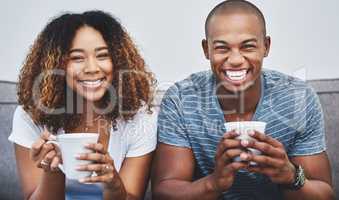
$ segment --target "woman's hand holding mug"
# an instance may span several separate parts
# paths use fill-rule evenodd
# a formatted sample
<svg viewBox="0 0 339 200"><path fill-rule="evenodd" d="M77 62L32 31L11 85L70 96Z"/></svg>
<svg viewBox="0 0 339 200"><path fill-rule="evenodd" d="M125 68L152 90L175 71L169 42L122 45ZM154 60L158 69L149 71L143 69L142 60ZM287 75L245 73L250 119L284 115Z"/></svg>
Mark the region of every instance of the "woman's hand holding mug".
<svg viewBox="0 0 339 200"><path fill-rule="evenodd" d="M60 152L53 144L47 143L53 136L45 127L44 130L42 134L39 139L32 144L30 151L30 158L35 164L38 168L42 168L45 172L58 172L60 171L58 167L59 164L62 163Z"/></svg>

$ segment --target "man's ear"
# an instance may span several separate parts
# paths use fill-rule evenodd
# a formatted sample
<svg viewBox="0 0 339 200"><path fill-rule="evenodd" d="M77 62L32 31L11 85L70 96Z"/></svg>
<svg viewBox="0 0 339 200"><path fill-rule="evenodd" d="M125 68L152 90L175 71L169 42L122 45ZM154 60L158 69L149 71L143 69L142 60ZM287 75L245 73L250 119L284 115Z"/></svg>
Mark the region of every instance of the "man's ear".
<svg viewBox="0 0 339 200"><path fill-rule="evenodd" d="M265 49L265 53L264 56L267 57L269 53L271 44L271 40L270 36L266 36L264 40Z"/></svg>
<svg viewBox="0 0 339 200"><path fill-rule="evenodd" d="M204 53L206 59L209 59L208 44L206 39L203 39L202 42L202 46Z"/></svg>

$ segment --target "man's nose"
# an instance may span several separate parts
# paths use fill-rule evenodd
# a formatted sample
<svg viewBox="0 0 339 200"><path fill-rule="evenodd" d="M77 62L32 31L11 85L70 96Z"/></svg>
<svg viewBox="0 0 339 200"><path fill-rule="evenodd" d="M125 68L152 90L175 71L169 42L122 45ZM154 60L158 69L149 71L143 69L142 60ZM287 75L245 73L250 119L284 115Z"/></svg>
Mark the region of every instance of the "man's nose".
<svg viewBox="0 0 339 200"><path fill-rule="evenodd" d="M228 63L231 65L237 67L235 66L239 66L243 64L245 60L245 59L242 54L238 51L232 51L228 58Z"/></svg>

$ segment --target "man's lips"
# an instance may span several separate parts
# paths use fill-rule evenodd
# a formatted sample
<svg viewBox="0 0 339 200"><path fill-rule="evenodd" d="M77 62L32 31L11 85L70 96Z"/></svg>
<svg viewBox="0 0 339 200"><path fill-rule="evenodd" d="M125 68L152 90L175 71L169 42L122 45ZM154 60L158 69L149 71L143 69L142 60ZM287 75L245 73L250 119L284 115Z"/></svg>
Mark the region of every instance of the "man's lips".
<svg viewBox="0 0 339 200"><path fill-rule="evenodd" d="M229 80L233 82L240 82L245 80L249 71L249 69L241 69L233 70L235 69L229 70L231 69L225 69L227 70L223 70L224 76Z"/></svg>

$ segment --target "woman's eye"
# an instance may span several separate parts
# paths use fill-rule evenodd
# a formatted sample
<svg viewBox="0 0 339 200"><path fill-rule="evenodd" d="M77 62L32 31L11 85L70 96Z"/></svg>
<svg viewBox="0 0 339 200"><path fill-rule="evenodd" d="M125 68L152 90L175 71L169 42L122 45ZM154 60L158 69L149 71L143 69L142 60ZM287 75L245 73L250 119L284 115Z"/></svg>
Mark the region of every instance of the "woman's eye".
<svg viewBox="0 0 339 200"><path fill-rule="evenodd" d="M101 59L105 59L109 57L109 54L108 53L105 53L97 55L98 58Z"/></svg>
<svg viewBox="0 0 339 200"><path fill-rule="evenodd" d="M74 56L70 57L71 60L76 62L80 62L84 60L84 58L80 56Z"/></svg>

